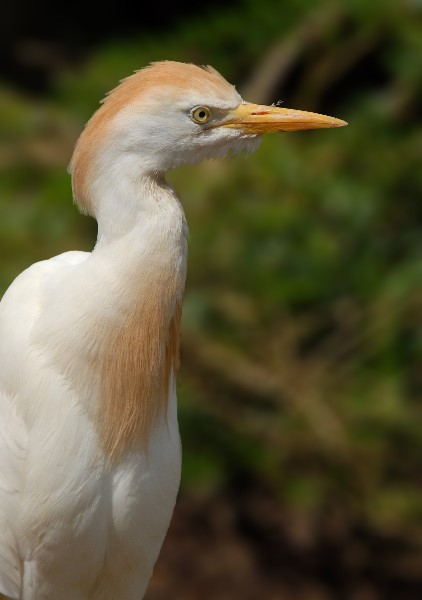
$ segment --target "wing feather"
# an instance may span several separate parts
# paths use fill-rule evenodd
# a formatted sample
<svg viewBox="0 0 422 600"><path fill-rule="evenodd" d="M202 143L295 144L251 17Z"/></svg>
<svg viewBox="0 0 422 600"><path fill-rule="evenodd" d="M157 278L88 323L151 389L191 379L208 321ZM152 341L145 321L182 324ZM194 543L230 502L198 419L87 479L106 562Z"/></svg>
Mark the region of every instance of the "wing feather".
<svg viewBox="0 0 422 600"><path fill-rule="evenodd" d="M0 304L0 597L20 598L22 593L22 583L24 576L24 558L20 545L23 537L21 529L22 507L25 500L25 478L29 452L27 427L20 415L23 400L21 391L31 358L30 333L38 318L40 297L45 282L55 273L84 261L89 255L83 252L68 252L51 259L35 264L19 275L8 289ZM43 401L39 397L35 401Z"/></svg>
<svg viewBox="0 0 422 600"><path fill-rule="evenodd" d="M20 515L19 511L24 482L25 466L27 450L27 432L23 422L17 414L13 403L9 397L0 391L0 532L0 591L7 596L14 598L20 597L23 564L19 552L19 538L18 534Z"/></svg>

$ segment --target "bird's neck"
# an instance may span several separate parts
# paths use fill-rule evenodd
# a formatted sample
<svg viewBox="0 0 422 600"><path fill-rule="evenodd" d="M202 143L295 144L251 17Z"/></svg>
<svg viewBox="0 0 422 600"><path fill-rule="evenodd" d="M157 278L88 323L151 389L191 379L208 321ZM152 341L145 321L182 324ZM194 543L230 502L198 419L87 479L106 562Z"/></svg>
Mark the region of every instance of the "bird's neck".
<svg viewBox="0 0 422 600"><path fill-rule="evenodd" d="M103 197L98 214L99 231L98 240L92 258L107 265L113 271L113 284L116 294L107 308L114 307L116 318L104 336L101 360L101 405L102 425L101 432L104 446L111 454L117 453L129 445L145 444L155 424L166 415L169 392L172 377L178 369L181 309L186 273L187 249L187 226L182 208L175 194L162 177L144 177L121 182L113 196L108 193Z"/></svg>
<svg viewBox="0 0 422 600"><path fill-rule="evenodd" d="M94 407L93 419L97 423L100 439L107 455L117 458L128 449L147 445L151 433L156 425L166 417L169 392L173 376L178 367L181 309L186 273L187 249L187 227L182 208L173 190L160 178L146 177L135 181L121 182L116 188L107 192L98 205L99 236L96 246L90 258L80 267L81 277L68 287L79 285L83 292L83 318L78 321L75 331L75 359L83 373L83 388L96 389L94 401L89 398L90 410ZM74 311L80 310L76 301Z"/></svg>
<svg viewBox="0 0 422 600"><path fill-rule="evenodd" d="M119 303L121 309L125 306L128 311L133 310L140 297L150 296L153 292L172 302L183 294L186 272L188 231L183 209L174 191L162 176L145 176L132 180L126 180L123 176L115 187L106 190L98 206L96 217L98 222L98 237L91 259L94 264L107 265L107 271L104 275L113 289L117 286L115 298Z"/></svg>
<svg viewBox="0 0 422 600"><path fill-rule="evenodd" d="M140 173L134 177L130 173L131 169L136 174L135 165L129 165L129 169L119 169L115 175L113 166L106 176L102 172L93 188L95 215L98 225L98 234L97 245L104 247L109 244L120 239L127 238L133 233L137 237L145 237L145 232L153 220L158 217L164 227L168 226L173 229L176 221L184 220L183 210L178 199L162 174L148 174Z"/></svg>

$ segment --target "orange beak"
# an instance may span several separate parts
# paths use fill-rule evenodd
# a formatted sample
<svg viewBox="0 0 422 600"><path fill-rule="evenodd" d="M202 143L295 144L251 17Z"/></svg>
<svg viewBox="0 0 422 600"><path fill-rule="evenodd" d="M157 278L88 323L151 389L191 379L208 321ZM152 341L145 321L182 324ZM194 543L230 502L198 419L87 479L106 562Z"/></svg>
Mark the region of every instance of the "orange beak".
<svg viewBox="0 0 422 600"><path fill-rule="evenodd" d="M258 105L250 103L244 102L229 114L228 120L220 126L234 128L240 128L249 133L263 134L269 132L277 132L340 127L347 125L347 122L336 118L315 113L273 106Z"/></svg>

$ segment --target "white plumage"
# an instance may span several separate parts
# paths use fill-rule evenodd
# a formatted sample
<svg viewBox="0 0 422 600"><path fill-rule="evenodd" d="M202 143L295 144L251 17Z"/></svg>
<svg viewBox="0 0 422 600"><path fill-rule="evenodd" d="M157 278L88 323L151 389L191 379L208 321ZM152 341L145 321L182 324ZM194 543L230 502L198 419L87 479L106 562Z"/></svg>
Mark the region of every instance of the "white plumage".
<svg viewBox="0 0 422 600"><path fill-rule="evenodd" d="M181 306L186 274L187 228L182 207L164 178L166 171L179 165L224 155L228 151L255 150L263 132L344 125L342 121L319 115L244 103L234 88L212 69L164 61L150 66L127 79L107 97L80 137L71 164L73 190L80 208L96 217L99 227L97 243L92 253L69 252L30 267L13 282L0 304L0 592L8 598L27 600L138 600L143 597L171 518L179 485L181 457L175 390Z"/></svg>

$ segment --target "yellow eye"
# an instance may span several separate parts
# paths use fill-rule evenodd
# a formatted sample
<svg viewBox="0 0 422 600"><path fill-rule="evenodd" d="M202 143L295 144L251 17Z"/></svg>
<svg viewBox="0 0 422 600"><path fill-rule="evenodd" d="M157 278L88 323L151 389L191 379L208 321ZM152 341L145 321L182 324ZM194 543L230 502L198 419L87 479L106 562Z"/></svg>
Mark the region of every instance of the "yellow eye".
<svg viewBox="0 0 422 600"><path fill-rule="evenodd" d="M191 116L194 121L199 124L203 124L207 122L211 117L211 111L208 107L202 106L193 109L191 113Z"/></svg>

